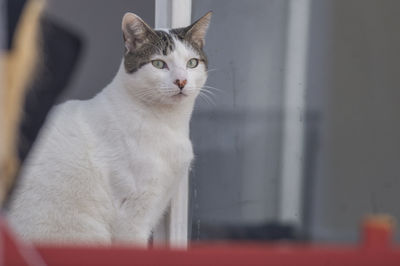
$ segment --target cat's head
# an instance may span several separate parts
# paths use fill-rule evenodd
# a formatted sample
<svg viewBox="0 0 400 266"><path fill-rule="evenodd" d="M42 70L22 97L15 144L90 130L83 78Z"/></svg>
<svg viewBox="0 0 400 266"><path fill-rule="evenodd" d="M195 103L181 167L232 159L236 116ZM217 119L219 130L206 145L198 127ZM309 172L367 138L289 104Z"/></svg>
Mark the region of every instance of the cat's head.
<svg viewBox="0 0 400 266"><path fill-rule="evenodd" d="M122 23L122 28L125 46L124 62L125 80L133 96L148 103L155 104L177 104L196 97L207 78L207 59L203 50L206 32L209 25L212 13L208 13L188 27L165 30L156 30L147 25L141 18L131 12L124 15Z"/></svg>

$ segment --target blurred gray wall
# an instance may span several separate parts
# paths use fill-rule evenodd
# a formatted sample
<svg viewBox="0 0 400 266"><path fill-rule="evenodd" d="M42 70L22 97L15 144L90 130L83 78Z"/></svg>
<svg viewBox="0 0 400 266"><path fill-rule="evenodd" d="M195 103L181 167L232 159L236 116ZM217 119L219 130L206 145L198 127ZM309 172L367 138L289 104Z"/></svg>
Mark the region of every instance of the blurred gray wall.
<svg viewBox="0 0 400 266"><path fill-rule="evenodd" d="M306 203L311 210L309 228L313 238L317 240L340 240L353 241L357 239L359 224L366 213L390 213L400 220L400 125L399 121L400 109L400 51L400 17L397 13L400 9L400 1L394 0L377 1L373 0L319 0L313 1L312 26L311 37L308 98L310 111L319 111L321 126L319 146L313 155L316 160L314 171L307 172L313 176L312 198Z"/></svg>
<svg viewBox="0 0 400 266"><path fill-rule="evenodd" d="M154 8L155 4L154 0L76 0L48 0L47 4L46 14L50 16L70 29L80 34L84 42L84 50L74 76L64 95L61 97L60 102L69 99L86 99L90 98L98 92L110 82L116 73L121 62L124 49L121 30L121 23L123 15L127 12L134 12L150 25L154 27Z"/></svg>

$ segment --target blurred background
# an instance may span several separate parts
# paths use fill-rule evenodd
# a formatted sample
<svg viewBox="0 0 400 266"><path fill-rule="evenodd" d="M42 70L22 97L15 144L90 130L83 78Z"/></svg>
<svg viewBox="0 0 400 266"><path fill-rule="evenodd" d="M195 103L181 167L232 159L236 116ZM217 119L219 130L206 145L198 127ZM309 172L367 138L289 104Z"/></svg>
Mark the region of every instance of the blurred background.
<svg viewBox="0 0 400 266"><path fill-rule="evenodd" d="M229 239L266 240L291 239L296 240L353 242L357 240L359 225L365 215L373 213L388 213L400 220L400 123L400 67L400 30L400 2L396 0L319 0L299 1L302 5L285 0L192 0L192 19L197 19L211 9L214 13L205 48L209 57L210 69L207 86L214 86L212 99L198 99L191 125L191 132L196 158L190 178L190 236L192 240L224 240ZM120 25L123 14L128 11L138 14L150 25L154 26L155 2L151 0L48 0L45 15L78 35L83 43L83 49L69 85L58 101L90 98L103 88L113 78L121 62L123 49Z"/></svg>

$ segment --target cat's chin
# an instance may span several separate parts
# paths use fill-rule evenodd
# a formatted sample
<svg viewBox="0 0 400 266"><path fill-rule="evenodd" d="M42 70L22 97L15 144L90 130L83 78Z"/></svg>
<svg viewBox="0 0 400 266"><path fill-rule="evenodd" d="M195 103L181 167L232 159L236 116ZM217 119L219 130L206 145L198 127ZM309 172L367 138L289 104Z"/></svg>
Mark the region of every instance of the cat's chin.
<svg viewBox="0 0 400 266"><path fill-rule="evenodd" d="M189 99L193 98L193 95L183 93L179 93L166 97L167 98L163 98L162 102L159 103L163 105L170 106L179 105L189 101Z"/></svg>

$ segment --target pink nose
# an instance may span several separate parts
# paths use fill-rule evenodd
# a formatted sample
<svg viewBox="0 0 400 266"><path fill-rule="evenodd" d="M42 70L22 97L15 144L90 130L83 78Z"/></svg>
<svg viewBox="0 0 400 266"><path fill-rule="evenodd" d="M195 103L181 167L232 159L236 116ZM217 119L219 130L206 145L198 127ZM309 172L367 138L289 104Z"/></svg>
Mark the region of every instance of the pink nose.
<svg viewBox="0 0 400 266"><path fill-rule="evenodd" d="M175 84L182 90L186 84L187 82L187 80L186 79L182 81L183 80L176 79L178 80L175 80L174 84Z"/></svg>

